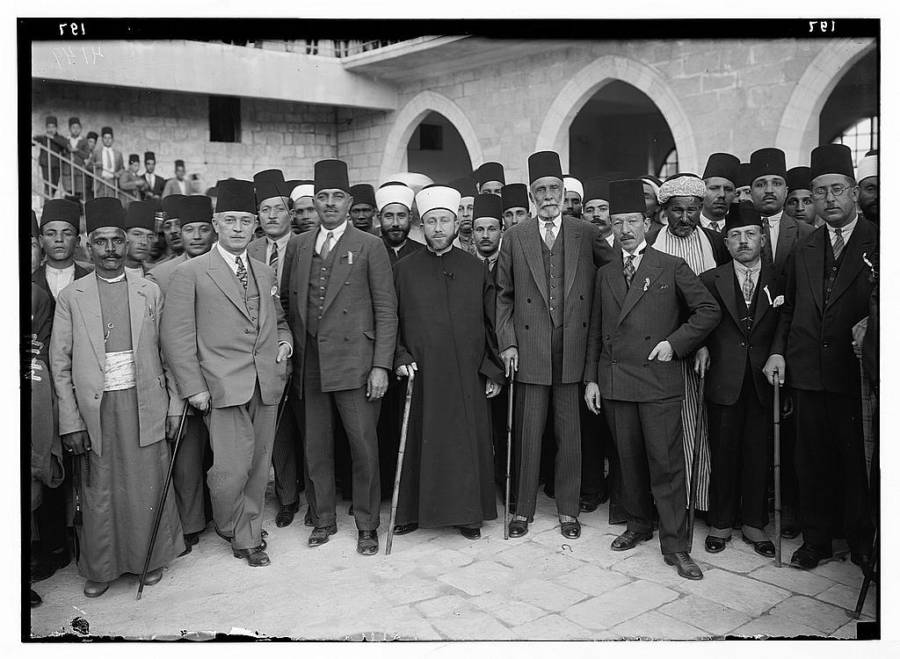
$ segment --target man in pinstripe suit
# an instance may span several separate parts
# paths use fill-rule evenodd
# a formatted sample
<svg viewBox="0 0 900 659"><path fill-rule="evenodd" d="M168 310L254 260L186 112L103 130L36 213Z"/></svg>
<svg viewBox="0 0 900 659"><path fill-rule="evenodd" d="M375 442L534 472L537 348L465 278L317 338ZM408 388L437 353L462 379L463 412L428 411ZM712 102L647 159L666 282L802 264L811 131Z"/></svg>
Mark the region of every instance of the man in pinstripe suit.
<svg viewBox="0 0 900 659"><path fill-rule="evenodd" d="M666 563L676 566L680 577L702 580L702 571L688 554L689 544L681 411L684 387L680 360L694 351L718 323L721 315L716 301L683 259L665 254L646 245L645 234L649 227L641 181L635 179L610 183L610 210L619 251L616 258L597 272L585 368L585 400L590 410L599 414L602 405L616 445L622 481L621 500L628 519L628 529L612 542L612 550L623 551L652 538L652 516L654 499L659 516L660 542Z"/></svg>
<svg viewBox="0 0 900 659"><path fill-rule="evenodd" d="M497 268L497 335L507 377L514 374L518 385L515 406L515 426L518 439L517 461L518 485L515 516L509 527L510 537L520 537L526 534L535 509L542 438L551 401L554 413L553 429L558 449L555 466L555 491L562 536L572 539L580 537L580 525L578 521L581 472L581 448L579 406L579 386L582 379L595 271L593 247L599 231L593 225L561 215L564 191L558 153L545 151L532 154L528 161L531 194L538 210L538 217L526 220L510 228L503 238Z"/></svg>

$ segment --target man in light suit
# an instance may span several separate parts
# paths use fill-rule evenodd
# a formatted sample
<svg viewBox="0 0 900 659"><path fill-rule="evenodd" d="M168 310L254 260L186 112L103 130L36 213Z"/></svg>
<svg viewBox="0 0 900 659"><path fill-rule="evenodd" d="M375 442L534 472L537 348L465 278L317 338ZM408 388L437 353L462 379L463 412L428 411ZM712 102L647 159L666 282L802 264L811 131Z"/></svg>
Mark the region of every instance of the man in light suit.
<svg viewBox="0 0 900 659"><path fill-rule="evenodd" d="M518 446L517 457L518 488L515 516L509 526L509 536L518 537L526 535L536 504L542 437L551 403L553 410L553 430L558 448L555 463L555 493L562 536L571 539L580 537L579 498L581 475L581 444L579 410L579 386L582 378L595 271L593 247L599 231L591 224L562 215L564 188L559 156L555 152L543 151L531 155L528 160L531 195L539 216L520 222L506 231L502 241L497 268L497 335L507 377L516 377L515 426Z"/></svg>
<svg viewBox="0 0 900 659"><path fill-rule="evenodd" d="M652 538L653 502L659 514L660 543L666 564L675 565L680 576L689 579L702 579L702 571L688 554L689 545L681 411L684 388L681 359L692 353L716 326L721 316L717 303L683 259L664 254L646 245L645 232L650 228L640 179L611 182L610 187L610 208L616 240L621 247L618 258L597 271L585 368L585 401L595 414L603 408L615 442L621 470L621 498L628 520L628 529L611 543L613 551L624 551Z"/></svg>
<svg viewBox="0 0 900 659"><path fill-rule="evenodd" d="M335 512L334 435L332 416L335 406L349 439L353 471L353 509L358 531L357 552L370 556L378 552L380 489L376 426L394 357L397 329L397 302L388 255L381 239L357 229L348 222L348 212L352 203L346 163L336 160L324 160L314 164L315 205L321 221L319 229L302 234L289 246L282 295L295 340L294 389L305 405L304 453L310 482L306 489L314 529L308 541L312 547L323 545L337 530Z"/></svg>
<svg viewBox="0 0 900 659"><path fill-rule="evenodd" d="M159 199L162 197L166 182L165 178L160 176L155 173L156 159L154 152L148 151L144 153L144 164L145 170L141 177L147 182L147 188L145 194L145 198Z"/></svg>
<svg viewBox="0 0 900 659"><path fill-rule="evenodd" d="M186 171L184 160L178 159L174 162L175 168L175 175L173 178L166 180L163 191L162 197L167 197L173 194L191 195L190 183L185 179Z"/></svg>
<svg viewBox="0 0 900 659"><path fill-rule="evenodd" d="M101 144L97 145L92 154L90 163L94 172L94 197L115 197L118 178L125 170L123 154L113 147L113 129L108 126L101 128Z"/></svg>
<svg viewBox="0 0 900 659"><path fill-rule="evenodd" d="M117 198L102 198L85 203L86 224L95 271L63 289L57 300L50 350L51 371L59 405L59 431L65 451L74 456L75 485L82 504L83 524L75 527L80 548L79 571L85 578L84 594L88 597L101 596L112 582L124 573L140 574L144 566L146 544L153 527L159 495L171 461L165 441L168 399L158 334L162 301L157 285L124 272L126 241L124 226L125 212ZM146 584L158 583L162 576L162 567L183 550L181 527L174 502L168 498L163 514Z"/></svg>
<svg viewBox="0 0 900 659"><path fill-rule="evenodd" d="M281 291L287 246L294 238L291 228L291 206L289 192L281 170L265 170L254 175L254 182L259 221L265 235L252 241L247 248L251 258L269 265L276 277L276 283ZM283 527L290 524L299 508L299 491L303 488L298 484L303 477L301 441L293 403L288 395L276 434L272 454L272 461L275 477L275 491L280 507L275 519L276 526Z"/></svg>
<svg viewBox="0 0 900 659"><path fill-rule="evenodd" d="M208 432L202 418L194 409L189 407L185 423L184 432L173 473L173 488L184 535L186 553L190 553L199 540L200 535L207 525L204 503L204 465L209 445ZM155 267L144 276L158 285L164 300L173 274L180 265L190 259L207 253L215 242L217 237L212 225L212 207L209 197L172 195L166 199L168 207L182 221L183 253ZM170 377L167 381L169 396L168 423L171 429L178 421L186 403L184 399L178 392L174 378Z"/></svg>
<svg viewBox="0 0 900 659"><path fill-rule="evenodd" d="M179 394L203 414L208 411L207 424L215 458L208 479L217 533L231 543L233 555L254 567L269 565L262 534L263 505L274 436L277 406L285 386L287 362L292 350L291 338L278 297L278 290L272 270L245 253L256 225L255 202L252 181L228 180L218 184L217 208L212 221L219 240L207 254L193 258L175 268L166 298L166 310L161 327L164 354L174 376Z"/></svg>

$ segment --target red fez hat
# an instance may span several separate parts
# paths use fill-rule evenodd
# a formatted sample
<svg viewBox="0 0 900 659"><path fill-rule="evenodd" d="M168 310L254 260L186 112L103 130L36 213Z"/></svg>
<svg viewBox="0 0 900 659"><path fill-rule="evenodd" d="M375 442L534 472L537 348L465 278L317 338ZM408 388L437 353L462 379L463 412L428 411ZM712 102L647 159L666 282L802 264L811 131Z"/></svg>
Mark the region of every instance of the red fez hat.
<svg viewBox="0 0 900 659"><path fill-rule="evenodd" d="M643 183L642 179L626 179L624 180L613 181L609 183L609 194L610 214L646 213L646 205L644 196Z"/></svg>
<svg viewBox="0 0 900 659"><path fill-rule="evenodd" d="M750 163L749 181L748 185L752 185L753 181L762 176L771 175L775 175L785 178L786 174L785 154L782 150L775 148L764 148L756 151L751 154Z"/></svg>
<svg viewBox="0 0 900 659"><path fill-rule="evenodd" d="M817 177L828 174L840 174L854 179L852 152L848 146L841 144L827 144L816 147L811 153L810 164L810 179L813 180Z"/></svg>
<svg viewBox="0 0 900 659"><path fill-rule="evenodd" d="M146 229L151 231L155 231L155 208L151 203L144 201L133 201L129 205L126 211L124 226L126 230L134 228Z"/></svg>
<svg viewBox="0 0 900 659"><path fill-rule="evenodd" d="M584 195L583 202L596 199L609 202L610 186L609 181L604 178L596 177L588 178L584 183Z"/></svg>
<svg viewBox="0 0 900 659"><path fill-rule="evenodd" d="M217 183L217 196L215 213L219 213L231 211L255 214L257 210L257 206L255 202L254 186L252 181L232 179L226 179Z"/></svg>
<svg viewBox="0 0 900 659"><path fill-rule="evenodd" d="M502 186L501 190L502 210L505 211L510 209L519 207L529 209L529 201L527 187L524 183L513 183Z"/></svg>
<svg viewBox="0 0 900 659"><path fill-rule="evenodd" d="M563 176L559 156L556 152L550 151L540 151L530 155L528 159L529 183L533 183L537 179L545 177L554 177L562 180Z"/></svg>
<svg viewBox="0 0 900 659"><path fill-rule="evenodd" d="M327 159L316 162L314 166L314 191L317 193L322 190L335 189L341 190L349 194L350 188L347 164L343 161L335 159Z"/></svg>
<svg viewBox="0 0 900 659"><path fill-rule="evenodd" d="M465 176L453 180L449 186L455 189L459 192L461 197L475 197L477 193L474 181L471 177Z"/></svg>
<svg viewBox="0 0 900 659"><path fill-rule="evenodd" d="M349 193L353 198L353 205L360 204L366 204L376 207L375 195L373 186L366 184L357 184L350 187Z"/></svg>
<svg viewBox="0 0 900 659"><path fill-rule="evenodd" d="M495 194L478 194L474 199L472 219L475 220L486 217L501 220L503 210L501 197ZM497 179L488 179L492 181Z"/></svg>
<svg viewBox="0 0 900 659"><path fill-rule="evenodd" d="M727 179L736 185L740 163L739 159L734 155L726 153L714 153L709 156L702 178L705 179L715 177L719 177Z"/></svg>
<svg viewBox="0 0 900 659"><path fill-rule="evenodd" d="M213 210L211 197L203 195L192 195L185 196L182 202L181 226L192 223L211 223Z"/></svg>
<svg viewBox="0 0 900 659"><path fill-rule="evenodd" d="M187 199L187 195L176 194L166 196L162 200L162 209L166 214L169 219L179 219L182 217L184 208L184 200Z"/></svg>
<svg viewBox="0 0 900 659"><path fill-rule="evenodd" d="M497 162L486 162L476 169L474 173L474 178L479 187L488 181L498 181L502 184L505 184L505 177L503 165Z"/></svg>
<svg viewBox="0 0 900 659"><path fill-rule="evenodd" d="M789 192L795 190L811 190L811 185L810 168L805 166L799 166L789 169L786 173L786 183Z"/></svg>
<svg viewBox="0 0 900 659"><path fill-rule="evenodd" d="M125 230L125 220L126 212L120 201L116 198L110 197L104 197L86 201L85 208L86 230L88 234L100 228L111 227Z"/></svg>
<svg viewBox="0 0 900 659"><path fill-rule="evenodd" d="M43 207L40 224L41 228L51 221L62 221L67 222L78 230L81 209L78 203L64 199L51 199L46 201Z"/></svg>
<svg viewBox="0 0 900 659"><path fill-rule="evenodd" d="M726 235L731 229L740 227L753 226L763 227L762 217L749 202L731 204L725 218L725 223L723 231Z"/></svg>
<svg viewBox="0 0 900 659"><path fill-rule="evenodd" d="M263 200L276 197L290 197L290 192L284 180L283 171L276 169L268 169L255 174L253 178L257 207Z"/></svg>

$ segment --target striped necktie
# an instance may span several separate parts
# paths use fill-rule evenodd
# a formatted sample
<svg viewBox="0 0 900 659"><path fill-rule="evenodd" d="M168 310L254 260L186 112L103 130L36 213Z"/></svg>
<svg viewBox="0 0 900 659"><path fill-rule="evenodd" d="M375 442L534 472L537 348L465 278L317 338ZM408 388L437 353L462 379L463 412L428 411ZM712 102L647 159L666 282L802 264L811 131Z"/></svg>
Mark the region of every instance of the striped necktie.
<svg viewBox="0 0 900 659"><path fill-rule="evenodd" d="M328 231L324 242L320 252L320 257L322 260L326 260L332 248L333 232Z"/></svg>
<svg viewBox="0 0 900 659"><path fill-rule="evenodd" d="M236 269L236 275L242 285L246 294L248 287L248 273L240 256L236 256L235 259L237 268Z"/></svg>
<svg viewBox="0 0 900 659"><path fill-rule="evenodd" d="M762 250L762 263L767 266L772 266L774 263L773 250L769 220L767 217L762 217L762 223L766 240Z"/></svg>
<svg viewBox="0 0 900 659"><path fill-rule="evenodd" d="M269 265L277 277L279 260L278 246L277 242L272 242L272 249L269 260Z"/></svg>
<svg viewBox="0 0 900 659"><path fill-rule="evenodd" d="M624 269L624 275L626 283L626 287L630 288L635 273L635 269L633 263L635 256L634 254L629 254L626 258Z"/></svg>
<svg viewBox="0 0 900 659"><path fill-rule="evenodd" d="M555 241L554 227L554 223L551 221L547 221L545 224L545 232L544 241L547 247L552 250L553 245Z"/></svg>
<svg viewBox="0 0 900 659"><path fill-rule="evenodd" d="M835 260L838 259L845 245L844 239L842 235L842 228L834 228L833 231L834 235L832 243L833 255Z"/></svg>

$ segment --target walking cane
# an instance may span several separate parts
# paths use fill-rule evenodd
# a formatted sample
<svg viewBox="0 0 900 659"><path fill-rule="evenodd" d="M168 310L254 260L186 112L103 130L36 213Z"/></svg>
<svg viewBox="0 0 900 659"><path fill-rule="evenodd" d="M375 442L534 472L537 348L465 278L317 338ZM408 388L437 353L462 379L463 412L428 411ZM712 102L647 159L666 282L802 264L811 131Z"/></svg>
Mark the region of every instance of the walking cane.
<svg viewBox="0 0 900 659"><path fill-rule="evenodd" d="M179 424L176 435L175 444L172 456L164 485L157 508L156 514L143 568L139 582L139 586L135 599L140 600L156 540L167 495L172 478L174 466L180 444L188 410L188 405L185 400L184 408L180 418Z"/></svg>
<svg viewBox="0 0 900 659"><path fill-rule="evenodd" d="M780 391L781 384L777 372L774 378L773 414L774 432L773 465L774 495L775 535L776 539L775 546L775 567L782 567L781 506L781 466L780 453L781 445L780 436L781 414Z"/></svg>
<svg viewBox="0 0 900 659"><path fill-rule="evenodd" d="M697 472L699 460L700 446L700 427L702 419L705 374L701 374L699 378L698 387L698 403L695 423L694 440L692 454L692 462L690 482L688 517L689 550L692 549L696 494L698 477Z"/></svg>
<svg viewBox="0 0 900 659"><path fill-rule="evenodd" d="M292 377L293 373L288 375L284 392L278 412L276 421L275 432L276 436L280 425L284 411L287 405L288 396L290 395L290 390L292 382Z"/></svg>
<svg viewBox="0 0 900 659"><path fill-rule="evenodd" d="M407 366L408 375L399 449L392 497L390 521L385 548L385 555L390 555L391 551L399 497L399 489L407 436L408 426L415 374L411 366Z"/></svg>
<svg viewBox="0 0 900 659"><path fill-rule="evenodd" d="M509 540L509 533L508 529L509 525L510 491L512 448L513 404L514 406L514 376L512 373L509 378L507 421L506 431L507 447L506 463L505 486L504 529L504 539Z"/></svg>

